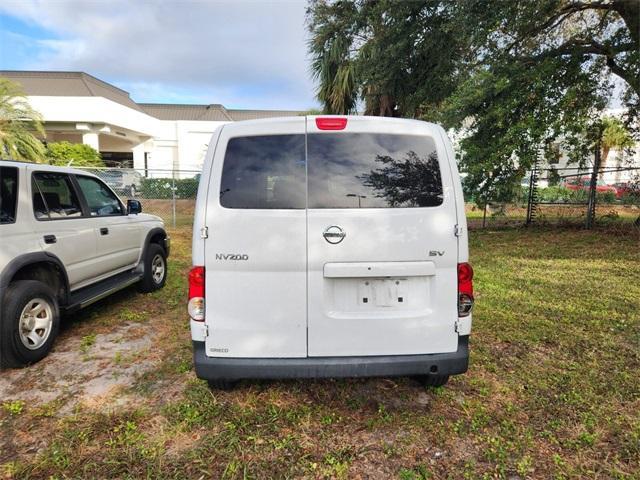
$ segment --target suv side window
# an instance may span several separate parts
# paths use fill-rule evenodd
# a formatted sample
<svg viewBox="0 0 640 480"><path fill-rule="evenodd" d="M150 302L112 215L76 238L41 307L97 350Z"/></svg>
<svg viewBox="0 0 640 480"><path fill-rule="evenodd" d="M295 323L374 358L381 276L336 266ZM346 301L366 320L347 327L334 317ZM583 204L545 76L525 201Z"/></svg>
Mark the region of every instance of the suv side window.
<svg viewBox="0 0 640 480"><path fill-rule="evenodd" d="M38 172L33 174L32 180L33 207L36 218L42 220L48 219L52 220L82 217L82 209L69 175L65 174L49 172Z"/></svg>
<svg viewBox="0 0 640 480"><path fill-rule="evenodd" d="M120 201L104 183L97 179L91 177L79 176L75 176L88 205L91 216L105 216L124 215L124 210Z"/></svg>
<svg viewBox="0 0 640 480"><path fill-rule="evenodd" d="M18 169L14 167L0 167L0 224L6 224L15 223L16 220L18 180Z"/></svg>
<svg viewBox="0 0 640 480"><path fill-rule="evenodd" d="M223 207L242 209L306 209L305 135L300 134L291 135L273 135L242 137L236 137L229 140L225 155L220 188L220 202Z"/></svg>

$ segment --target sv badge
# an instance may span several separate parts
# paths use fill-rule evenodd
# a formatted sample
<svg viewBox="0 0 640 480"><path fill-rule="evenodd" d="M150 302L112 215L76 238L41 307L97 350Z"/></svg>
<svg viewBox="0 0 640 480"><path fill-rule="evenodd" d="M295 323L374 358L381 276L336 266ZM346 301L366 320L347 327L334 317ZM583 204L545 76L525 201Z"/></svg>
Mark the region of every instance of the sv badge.
<svg viewBox="0 0 640 480"><path fill-rule="evenodd" d="M445 253L445 251L442 251L433 250L429 251L429 257L439 256L443 256Z"/></svg>

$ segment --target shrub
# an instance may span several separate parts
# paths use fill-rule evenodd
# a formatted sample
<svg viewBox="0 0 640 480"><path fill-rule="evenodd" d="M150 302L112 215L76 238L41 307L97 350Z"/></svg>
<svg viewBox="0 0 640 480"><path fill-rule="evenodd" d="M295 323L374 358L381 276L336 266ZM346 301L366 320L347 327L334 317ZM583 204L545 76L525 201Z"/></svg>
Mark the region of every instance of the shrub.
<svg viewBox="0 0 640 480"><path fill-rule="evenodd" d="M198 185L198 179L194 178L181 179L163 178L143 178L141 184L141 194L143 198L156 199L172 199L172 185L175 185L175 189L176 198L183 199L190 199L196 197Z"/></svg>
<svg viewBox="0 0 640 480"><path fill-rule="evenodd" d="M615 203L616 201L616 196L614 192L599 192L597 193L596 194L596 203Z"/></svg>
<svg viewBox="0 0 640 480"><path fill-rule="evenodd" d="M637 192L634 192L623 195L620 200L622 204L627 205L640 205L640 192L636 193Z"/></svg>
<svg viewBox="0 0 640 480"><path fill-rule="evenodd" d="M65 166L70 165L74 167L103 167L104 163L99 152L88 145L82 144L74 144L67 141L53 142L48 144L45 153L48 163L52 165Z"/></svg>
<svg viewBox="0 0 640 480"><path fill-rule="evenodd" d="M582 202L587 200L588 196L586 191L578 190L577 191L568 189L560 186L550 186L550 187L538 189L540 201L547 202Z"/></svg>

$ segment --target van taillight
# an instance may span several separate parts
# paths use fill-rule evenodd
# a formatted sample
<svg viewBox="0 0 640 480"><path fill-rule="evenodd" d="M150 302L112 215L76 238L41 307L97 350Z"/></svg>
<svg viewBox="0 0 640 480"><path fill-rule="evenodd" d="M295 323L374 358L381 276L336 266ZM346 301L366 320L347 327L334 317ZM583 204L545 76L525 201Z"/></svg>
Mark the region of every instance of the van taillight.
<svg viewBox="0 0 640 480"><path fill-rule="evenodd" d="M317 117L315 120L317 128L321 130L342 130L346 128L347 122L347 118L337 117Z"/></svg>
<svg viewBox="0 0 640 480"><path fill-rule="evenodd" d="M470 264L465 262L465 263L458 263L458 313L459 317L463 317L468 316L471 312L474 304L473 289L473 270Z"/></svg>
<svg viewBox="0 0 640 480"><path fill-rule="evenodd" d="M196 321L204 321L205 317L205 268L202 266L195 266L190 271L188 276L189 290L188 312L191 318Z"/></svg>

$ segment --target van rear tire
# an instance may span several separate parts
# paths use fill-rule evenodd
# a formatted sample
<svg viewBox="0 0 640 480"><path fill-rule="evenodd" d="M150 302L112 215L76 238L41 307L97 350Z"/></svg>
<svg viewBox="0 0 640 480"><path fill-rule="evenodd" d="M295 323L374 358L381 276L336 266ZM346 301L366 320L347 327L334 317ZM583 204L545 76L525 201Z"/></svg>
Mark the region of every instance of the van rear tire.
<svg viewBox="0 0 640 480"><path fill-rule="evenodd" d="M226 391L232 391L237 383L236 381L222 380L218 379L216 380L207 380L208 385L211 390Z"/></svg>
<svg viewBox="0 0 640 480"><path fill-rule="evenodd" d="M449 379L449 375L420 375L415 377L414 377L422 386L429 387L439 387L443 386L447 383Z"/></svg>

